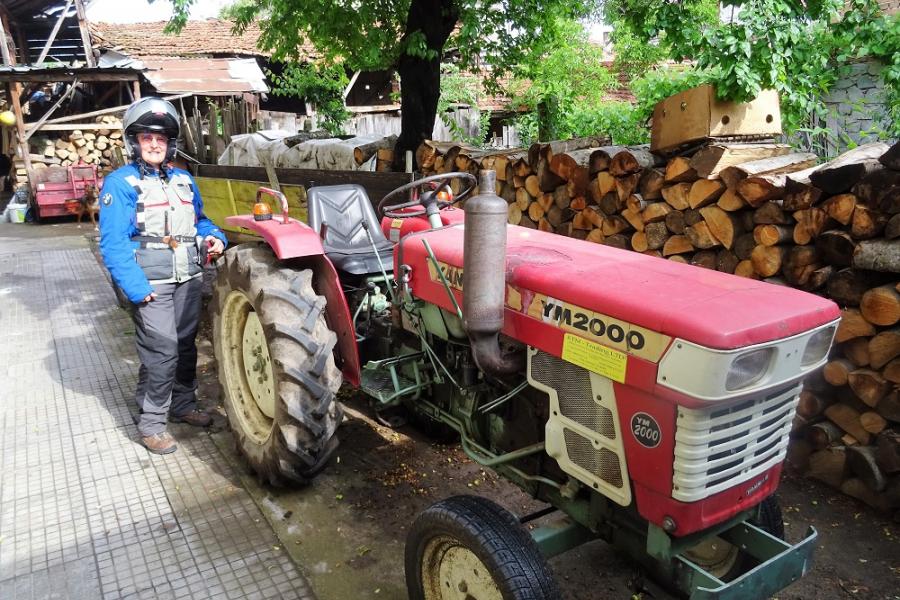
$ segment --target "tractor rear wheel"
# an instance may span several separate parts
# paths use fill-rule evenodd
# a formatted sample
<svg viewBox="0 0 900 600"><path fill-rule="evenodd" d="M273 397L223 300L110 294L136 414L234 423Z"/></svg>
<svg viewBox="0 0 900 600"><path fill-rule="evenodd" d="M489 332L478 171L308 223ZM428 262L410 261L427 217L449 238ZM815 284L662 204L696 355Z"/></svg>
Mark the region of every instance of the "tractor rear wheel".
<svg viewBox="0 0 900 600"><path fill-rule="evenodd" d="M489 500L474 496L455 496L432 505L415 520L408 535L405 550L405 567L407 590L411 600L544 600L559 599L560 592L547 563L537 545L512 514Z"/></svg>
<svg viewBox="0 0 900 600"><path fill-rule="evenodd" d="M324 467L338 443L335 433L342 417L342 409L335 398L342 376L335 364L333 350L337 338L325 323L325 298L316 294L312 286L312 271L281 267L271 250L263 244L244 244L228 251L218 273L212 299L214 343L225 408L240 451L260 478L276 486L306 483Z"/></svg>

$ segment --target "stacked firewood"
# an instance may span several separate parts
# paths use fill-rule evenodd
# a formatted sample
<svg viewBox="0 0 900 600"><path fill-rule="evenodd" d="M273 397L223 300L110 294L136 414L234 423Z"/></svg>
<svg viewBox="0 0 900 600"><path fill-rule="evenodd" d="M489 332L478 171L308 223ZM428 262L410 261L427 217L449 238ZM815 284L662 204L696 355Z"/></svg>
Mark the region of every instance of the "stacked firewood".
<svg viewBox="0 0 900 600"><path fill-rule="evenodd" d="M75 130L68 134L53 138L35 135L31 144L33 153L29 157L33 169L36 173L50 167L66 167L80 162L97 165L101 168L108 168L116 165L115 153L123 147L123 136L119 119L113 116L102 116L95 119L98 124L110 126L92 130ZM16 157L14 165L18 184L27 184L26 166L20 158Z"/></svg>
<svg viewBox="0 0 900 600"><path fill-rule="evenodd" d="M529 150L521 149L499 152L494 151L484 152L465 146L427 142L420 147L416 157L419 168L427 175L455 172L465 172L476 175L480 169L493 169L496 173L496 192L509 203L509 222L516 225L585 239L592 227L582 228L582 212L590 206L596 206L596 194L590 189L594 183L590 178L602 168L607 168L611 156L599 147L608 142L608 138L589 137L534 145ZM450 183L455 193L460 190L461 180L455 180Z"/></svg>
<svg viewBox="0 0 900 600"><path fill-rule="evenodd" d="M417 157L427 174L494 168L497 172L497 192L509 203L509 222L777 284L788 285L831 298L843 308L843 318L827 368L808 382L799 406L791 452L792 462L813 476L881 510L900 509L900 211L900 145L867 144L822 165L814 154L795 152L788 145L771 143L710 143L692 154L663 161L643 147L604 146L595 137L540 145L503 154L481 152L458 145L424 144Z"/></svg>
<svg viewBox="0 0 900 600"><path fill-rule="evenodd" d="M114 148L123 146L123 136L118 118L113 116L102 116L97 118L98 123L111 125L109 128L103 128L92 131L84 131L76 130L71 132L68 137L55 140L52 144L48 143L44 151L45 156L58 158L62 167L80 162L106 167L112 165Z"/></svg>

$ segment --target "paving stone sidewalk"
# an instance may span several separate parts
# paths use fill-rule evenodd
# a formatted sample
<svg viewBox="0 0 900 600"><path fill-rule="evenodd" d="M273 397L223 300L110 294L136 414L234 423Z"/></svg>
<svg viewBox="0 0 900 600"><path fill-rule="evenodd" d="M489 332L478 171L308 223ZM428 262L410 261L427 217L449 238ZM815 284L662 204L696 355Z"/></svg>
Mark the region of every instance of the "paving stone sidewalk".
<svg viewBox="0 0 900 600"><path fill-rule="evenodd" d="M179 444L179 452L165 456L152 455L136 442L132 398L138 369L130 317L116 306L114 295L85 238L67 239L65 244L37 243L29 232L45 226L0 225L0 599L227 598L315 598L307 582L283 549L259 509L240 485L237 471L225 460L207 433L182 425L171 428Z"/></svg>

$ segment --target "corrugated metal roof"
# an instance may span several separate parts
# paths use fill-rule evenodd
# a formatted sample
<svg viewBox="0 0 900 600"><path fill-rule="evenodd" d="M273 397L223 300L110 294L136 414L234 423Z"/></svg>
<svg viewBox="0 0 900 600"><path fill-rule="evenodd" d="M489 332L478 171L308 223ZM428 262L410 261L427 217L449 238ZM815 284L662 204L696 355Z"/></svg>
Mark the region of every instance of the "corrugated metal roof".
<svg viewBox="0 0 900 600"><path fill-rule="evenodd" d="M6 66L0 64L0 81L18 81L27 80L32 81L37 80L50 82L55 81L61 81L75 77L85 77L92 76L95 80L103 76L132 75L135 80L145 70L140 66L125 67L121 66L99 67L76 67L54 64L49 66L43 65L39 66L25 65Z"/></svg>
<svg viewBox="0 0 900 600"><path fill-rule="evenodd" d="M269 92L264 80L264 76L255 59L175 59L144 59L143 63L148 69L143 75L159 93L194 93L210 95L236 94L246 92Z"/></svg>
<svg viewBox="0 0 900 600"><path fill-rule="evenodd" d="M58 10L65 6L67 0L2 0L3 7L16 19L27 18L31 18L38 15L47 14L54 12L58 14Z"/></svg>

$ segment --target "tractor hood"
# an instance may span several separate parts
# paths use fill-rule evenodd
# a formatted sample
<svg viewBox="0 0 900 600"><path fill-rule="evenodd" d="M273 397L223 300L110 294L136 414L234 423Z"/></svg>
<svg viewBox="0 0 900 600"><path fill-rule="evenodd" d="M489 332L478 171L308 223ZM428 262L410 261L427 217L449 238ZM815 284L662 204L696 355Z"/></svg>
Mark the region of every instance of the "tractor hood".
<svg viewBox="0 0 900 600"><path fill-rule="evenodd" d="M836 320L841 314L834 302L801 291L552 234L510 225L508 229L506 316L503 333L527 343L535 343L524 332L531 318L586 337L601 337L598 332L610 334L611 324L619 326L611 332L615 343L635 330L663 345L677 337L709 348L728 350L790 337ZM462 281L464 224L439 229L405 236L397 247L396 263L412 266L412 295L453 311L453 306L422 241L426 239L461 306L463 302Z"/></svg>

